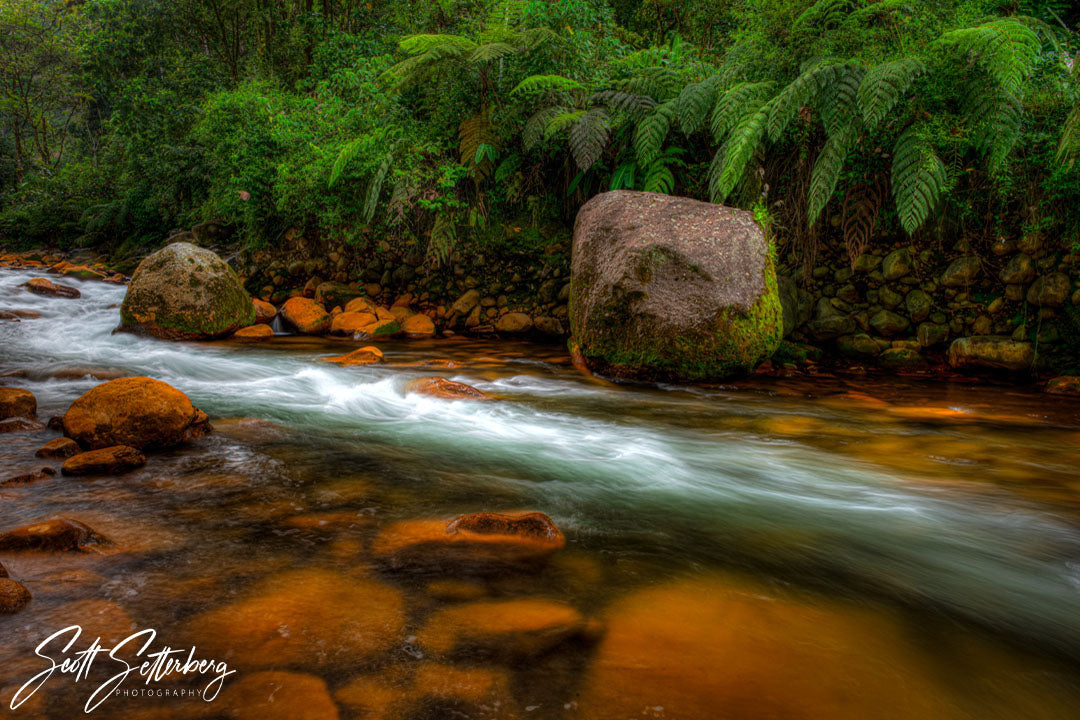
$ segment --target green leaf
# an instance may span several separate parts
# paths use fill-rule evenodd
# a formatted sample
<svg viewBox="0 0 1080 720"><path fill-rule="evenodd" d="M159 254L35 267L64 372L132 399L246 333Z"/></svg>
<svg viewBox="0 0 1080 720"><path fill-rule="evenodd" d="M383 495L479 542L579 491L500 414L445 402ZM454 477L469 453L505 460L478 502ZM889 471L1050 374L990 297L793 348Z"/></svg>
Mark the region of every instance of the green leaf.
<svg viewBox="0 0 1080 720"><path fill-rule="evenodd" d="M895 144L892 168L892 188L901 225L909 235L914 234L929 218L939 201L946 185L946 173L944 164L937 156L930 145L921 138L919 128L913 127L905 132Z"/></svg>
<svg viewBox="0 0 1080 720"><path fill-rule="evenodd" d="M910 57L882 63L870 69L863 78L857 90L857 103L865 124L869 128L875 128L893 108L910 87L916 77L925 71L925 63L919 57Z"/></svg>

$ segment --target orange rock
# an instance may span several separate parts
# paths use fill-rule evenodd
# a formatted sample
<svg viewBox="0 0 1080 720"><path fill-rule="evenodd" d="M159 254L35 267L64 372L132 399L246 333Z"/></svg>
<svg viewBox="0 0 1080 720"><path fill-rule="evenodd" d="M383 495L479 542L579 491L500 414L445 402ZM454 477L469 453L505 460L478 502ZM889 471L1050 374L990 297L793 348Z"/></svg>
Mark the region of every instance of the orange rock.
<svg viewBox="0 0 1080 720"><path fill-rule="evenodd" d="M63 417L64 433L85 448L95 449L117 445L127 445L137 449L162 448L184 443L207 434L212 429L205 414L193 406L185 394L166 383L147 377L132 377L112 380L90 390L74 402Z"/></svg>
<svg viewBox="0 0 1080 720"><path fill-rule="evenodd" d="M33 432L43 430L46 426L38 421L20 417L15 417L0 421L0 434L19 432Z"/></svg>
<svg viewBox="0 0 1080 720"><path fill-rule="evenodd" d="M272 328L267 324L256 324L237 330L232 337L237 340L243 342L259 342L272 339L274 335Z"/></svg>
<svg viewBox="0 0 1080 720"><path fill-rule="evenodd" d="M109 541L83 523L65 518L53 518L35 524L0 533L0 550L7 551L42 550L51 551L79 551L88 550L98 545L109 545Z"/></svg>
<svg viewBox="0 0 1080 720"><path fill-rule="evenodd" d="M363 675L355 678L337 690L332 698L353 717L368 720L392 720L401 716L394 711L401 703L404 693L403 684L401 679L384 674L377 676Z"/></svg>
<svg viewBox="0 0 1080 720"><path fill-rule="evenodd" d="M399 305L394 305L389 310L390 315L399 322L403 324L405 319L416 314L416 313L407 307Z"/></svg>
<svg viewBox="0 0 1080 720"><path fill-rule="evenodd" d="M450 717L458 715L466 717L496 717L502 719L517 717L510 688L510 678L507 670L484 667L457 667L439 663L425 662L416 667L412 700L419 705L416 711L439 717Z"/></svg>
<svg viewBox="0 0 1080 720"><path fill-rule="evenodd" d="M192 618L189 623L190 641L212 657L229 657L230 664L246 670L290 665L334 669L372 661L398 645L406 622L403 597L393 588L372 580L347 577L329 570L305 569L276 574L241 599Z"/></svg>
<svg viewBox="0 0 1080 720"><path fill-rule="evenodd" d="M346 311L333 318L330 330L331 334L342 335L353 335L361 331L368 326L377 322L377 317L373 313L363 312L354 312Z"/></svg>
<svg viewBox="0 0 1080 720"><path fill-rule="evenodd" d="M384 308L380 307L375 307L375 313L379 321L397 321L397 318L388 310Z"/></svg>
<svg viewBox="0 0 1080 720"><path fill-rule="evenodd" d="M1046 392L1051 394L1068 395L1080 395L1080 376L1072 375L1062 375L1049 380L1045 388Z"/></svg>
<svg viewBox="0 0 1080 720"><path fill-rule="evenodd" d="M299 333L304 334L316 335L324 333L331 327L331 317L319 304L312 299L304 297L293 297L288 300L280 310L280 315L287 325Z"/></svg>
<svg viewBox="0 0 1080 720"><path fill-rule="evenodd" d="M421 648L440 656L446 656L478 653L506 658L523 658L537 655L586 630L587 621L577 609L558 601L537 598L485 601L453 606L433 613L416 635Z"/></svg>
<svg viewBox="0 0 1080 720"><path fill-rule="evenodd" d="M7 419L13 417L35 418L37 405L35 396L28 389L1 387L0 392L0 419Z"/></svg>
<svg viewBox="0 0 1080 720"><path fill-rule="evenodd" d="M231 720L339 720L338 710L331 698L325 681L316 676L294 672L278 671L265 671L226 679L224 689L213 714L220 710Z"/></svg>
<svg viewBox="0 0 1080 720"><path fill-rule="evenodd" d="M333 362L345 366L353 366L375 364L383 362L383 353L377 347L371 346L367 346L350 352L344 355L321 358L322 362Z"/></svg>
<svg viewBox="0 0 1080 720"><path fill-rule="evenodd" d="M360 313L369 313L376 316L377 306L372 301L365 297L356 297L346 303L344 310L345 313L357 312Z"/></svg>
<svg viewBox="0 0 1080 720"><path fill-rule="evenodd" d="M54 283L44 278L33 278L22 285L29 291L38 295L69 298L77 298L81 297L81 292L76 288Z"/></svg>
<svg viewBox="0 0 1080 720"><path fill-rule="evenodd" d="M277 309L271 303L252 297L252 301L255 312L255 324L270 324L277 315Z"/></svg>
<svg viewBox="0 0 1080 720"><path fill-rule="evenodd" d="M65 475L81 476L86 475L115 474L121 474L145 465L146 459L144 455L135 448L123 445L118 445L76 454L66 460L62 465L61 472Z"/></svg>
<svg viewBox="0 0 1080 720"><path fill-rule="evenodd" d="M9 487L33 483L56 475L56 471L50 467L43 467L38 470L12 477L0 482L0 488Z"/></svg>
<svg viewBox="0 0 1080 720"><path fill-rule="evenodd" d="M29 604L32 598L28 590L21 584L8 578L0 578L0 615L11 614L20 611Z"/></svg>
<svg viewBox="0 0 1080 720"><path fill-rule="evenodd" d="M450 400L486 400L490 397L478 389L466 384L440 377L429 377L411 381L406 387L406 393L415 393Z"/></svg>
<svg viewBox="0 0 1080 720"><path fill-rule="evenodd" d="M105 280L105 274L98 270L82 265L70 265L59 272L66 277L75 277L80 279Z"/></svg>
<svg viewBox="0 0 1080 720"><path fill-rule="evenodd" d="M414 338L422 338L435 336L435 326L431 319L422 314L415 314L408 317L401 323L403 332L407 337Z"/></svg>
<svg viewBox="0 0 1080 720"><path fill-rule="evenodd" d="M496 331L504 333L524 333L533 329L533 319L527 314L519 312L511 312L499 318L495 325Z"/></svg>
<svg viewBox="0 0 1080 720"><path fill-rule="evenodd" d="M541 512L511 514L481 513L463 515L449 522L442 520L413 520L394 523L380 532L372 547L373 556L393 567L417 566L435 569L464 567L474 571L499 572L509 565L533 563L544 560L565 546L565 538L548 516Z"/></svg>

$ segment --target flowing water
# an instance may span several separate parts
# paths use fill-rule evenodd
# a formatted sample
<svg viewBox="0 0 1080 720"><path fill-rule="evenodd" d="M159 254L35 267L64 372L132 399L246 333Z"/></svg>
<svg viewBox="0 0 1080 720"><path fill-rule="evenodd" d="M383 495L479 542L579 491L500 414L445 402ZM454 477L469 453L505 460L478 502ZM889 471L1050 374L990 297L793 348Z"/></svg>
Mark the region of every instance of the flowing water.
<svg viewBox="0 0 1080 720"><path fill-rule="evenodd" d="M93 712L102 717L245 717L225 699L230 684L265 669L283 669L320 677L343 717L744 718L1080 718L1080 402L1013 387L858 377L757 378L726 385L685 387L613 385L579 375L560 346L456 339L382 342L386 365L345 368L316 361L357 343L279 336L267 344L171 343L113 332L124 287L83 281L81 300L39 298L18 288L33 272L1 271L0 308L34 310L42 316L0 326L0 382L34 391L44 420L106 377L148 374L182 390L215 421L216 433L185 448L151 455L145 468L121 476L91 479L56 478L0 489L0 531L56 515L83 521L115 542L98 554L0 554L0 562L36 596L27 610L0 619L0 716L72 718L94 686L55 676L19 711L7 707L13 690L44 666L32 649L43 635L73 623L155 629L173 647L225 645L235 671L218 701L193 703L162 697L110 700ZM484 575L397 572L371 564L370 545L380 531L396 521L515 509L542 510L565 532L568 545L542 569ZM425 625L447 607L488 600L537 597L566 602L594 620L588 633L537 655L436 657L423 643ZM263 595L290 606L297 625L321 626L340 615L342 592L352 610L378 616L388 592L404 609L389 646L367 654L334 653L313 628L299 654L242 647L260 605L208 638L204 618ZM492 402L446 401L404 392L409 380L435 374L466 382L496 397ZM0 434L4 478L43 466L32 452L55 432ZM265 717L326 717L309 698L299 714L284 701L258 712ZM453 369L415 366L431 359L453 360Z"/></svg>

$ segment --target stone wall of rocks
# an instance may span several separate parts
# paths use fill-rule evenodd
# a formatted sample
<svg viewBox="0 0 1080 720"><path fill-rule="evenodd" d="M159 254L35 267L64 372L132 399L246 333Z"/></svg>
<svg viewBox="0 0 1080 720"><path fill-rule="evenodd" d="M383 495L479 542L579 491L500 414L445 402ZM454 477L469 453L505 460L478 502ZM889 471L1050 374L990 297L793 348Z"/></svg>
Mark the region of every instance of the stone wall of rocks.
<svg viewBox="0 0 1080 720"><path fill-rule="evenodd" d="M806 278L792 271L780 282L785 308L785 328L790 339L819 346L842 357L902 369L914 369L944 361L954 366L989 367L1014 371L1032 369L1033 362L1065 368L1077 363L1075 338L1080 339L1080 292L1077 286L1080 252L1068 241L1052 243L1033 235L1020 238L999 240L990 249L977 252L964 240L949 248L920 248L902 240L887 248L872 248L851 263L847 257L832 256L819 263ZM955 343L960 338L984 338L975 342ZM967 357L969 352L978 352L984 359Z"/></svg>
<svg viewBox="0 0 1080 720"><path fill-rule="evenodd" d="M350 284L381 305L406 304L412 309L430 317L441 332L496 333L535 333L561 338L568 333L569 263L569 241L555 242L536 254L497 252L487 249L463 248L453 253L447 262L437 268L426 262L422 251L397 252L385 241L366 251L340 244L327 244L309 240L293 229L283 238L283 248L244 251L232 259L250 294L278 305L292 296L308 294L324 280Z"/></svg>

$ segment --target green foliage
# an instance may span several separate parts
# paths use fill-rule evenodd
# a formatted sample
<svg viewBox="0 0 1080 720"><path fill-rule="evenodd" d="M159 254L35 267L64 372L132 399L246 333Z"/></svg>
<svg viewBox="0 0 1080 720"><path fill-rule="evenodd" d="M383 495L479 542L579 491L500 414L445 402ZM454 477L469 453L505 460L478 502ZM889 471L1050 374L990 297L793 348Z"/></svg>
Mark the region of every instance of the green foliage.
<svg viewBox="0 0 1080 720"><path fill-rule="evenodd" d="M897 141L892 166L892 186L901 225L910 234L914 233L929 217L938 204L946 185L946 173L944 164L920 134L919 127L910 129Z"/></svg>

